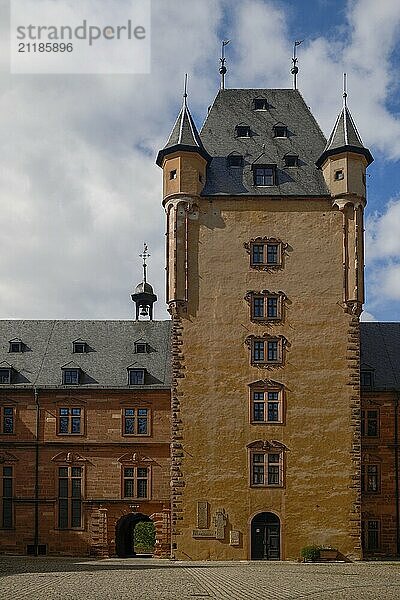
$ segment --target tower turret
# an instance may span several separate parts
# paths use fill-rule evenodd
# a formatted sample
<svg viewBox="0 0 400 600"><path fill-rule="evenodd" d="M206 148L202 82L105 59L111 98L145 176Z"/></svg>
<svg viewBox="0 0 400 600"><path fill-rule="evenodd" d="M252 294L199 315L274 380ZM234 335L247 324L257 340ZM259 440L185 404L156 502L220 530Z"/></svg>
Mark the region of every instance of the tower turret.
<svg viewBox="0 0 400 600"><path fill-rule="evenodd" d="M146 261L150 256L147 245L145 243L144 246L143 253L139 255L143 260L143 280L136 287L134 292L131 297L136 306L136 310L135 319L140 321L140 317L149 317L149 320L153 320L153 304L157 301L157 297L154 293L153 288L147 281L147 266Z"/></svg>
<svg viewBox="0 0 400 600"><path fill-rule="evenodd" d="M364 269L363 214L366 203L366 168L374 161L371 152L363 144L353 119L347 105L347 92L344 84L343 107L337 118L335 125L323 152L316 162L317 167L321 169L326 183L335 204L343 214L343 300L348 311L357 314L361 313L364 300Z"/></svg>
<svg viewBox="0 0 400 600"><path fill-rule="evenodd" d="M174 306L186 307L188 299L188 245L192 227L192 222L197 220L198 212L196 201L199 197L204 186L206 178L206 167L211 158L204 146L189 110L187 103L186 80L182 107L168 140L163 149L159 152L155 163L163 169L163 202L167 216L167 302L172 310Z"/></svg>

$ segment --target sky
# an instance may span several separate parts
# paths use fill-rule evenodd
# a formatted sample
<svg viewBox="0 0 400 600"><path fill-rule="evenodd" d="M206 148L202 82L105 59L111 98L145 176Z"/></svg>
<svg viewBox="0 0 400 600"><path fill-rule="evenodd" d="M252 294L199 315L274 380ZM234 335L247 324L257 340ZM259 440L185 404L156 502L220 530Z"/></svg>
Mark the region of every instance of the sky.
<svg viewBox="0 0 400 600"><path fill-rule="evenodd" d="M305 40L298 48L300 90L326 136L330 133L342 103L342 73L348 73L348 104L365 145L369 147L376 161L367 169L368 202L366 213L366 299L363 320L400 321L400 101L398 73L400 54L400 5L397 0L378 2L371 0L279 0L152 0L151 37L151 73L142 75L88 75L60 74L18 75L10 73L7 34L9 18L7 0L0 0L1 51L0 56L0 199L1 215L0 254L0 318L107 319L129 319L134 315L130 295L142 276L140 254L146 241L150 252L148 276L158 295L155 318L169 318L165 308L165 220L161 202L161 171L154 163L158 149L164 145L180 108L184 75L189 74L189 105L199 129L219 86L220 40L231 39L227 49L227 87L292 87L290 72L293 40ZM96 0L96 10L100 12L107 4L126 5L127 15L134 0Z"/></svg>

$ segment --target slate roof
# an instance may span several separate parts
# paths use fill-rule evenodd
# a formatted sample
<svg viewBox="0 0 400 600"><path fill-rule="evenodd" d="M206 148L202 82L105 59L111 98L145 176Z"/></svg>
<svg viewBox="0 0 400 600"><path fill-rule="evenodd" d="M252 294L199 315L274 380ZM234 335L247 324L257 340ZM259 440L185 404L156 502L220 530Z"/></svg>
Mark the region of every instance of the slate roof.
<svg viewBox="0 0 400 600"><path fill-rule="evenodd" d="M386 390L393 389L400 390L400 322L394 323L365 322L361 324L361 369L369 370L373 370L373 387L376 389Z"/></svg>
<svg viewBox="0 0 400 600"><path fill-rule="evenodd" d="M0 363L6 362L10 364L15 372L14 385L0 385L0 391L8 387L19 388L31 387L66 388L76 387L83 388L150 389L169 389L171 384L170 361L170 321L135 321L45 320L0 320ZM83 373L82 382L79 386L62 385L62 367L68 367L71 362L81 368ZM128 386L127 366L146 369L145 386ZM16 337L20 338L25 346L24 353L9 353L9 341ZM89 351L85 353L73 353L73 341L78 340L85 341ZM148 344L148 353L134 353L134 343L139 340L144 341Z"/></svg>
<svg viewBox="0 0 400 600"><path fill-rule="evenodd" d="M229 89L219 91L210 110L200 133L201 140L212 158L207 171L207 179L202 196L224 195L307 196L325 196L329 194L321 171L316 168L315 162L324 150L326 139L298 90L286 89ZM277 164L278 184L266 188L254 186L253 173L250 166L258 159L259 164ZM233 152L244 155L244 168L227 166L227 156ZM251 136L247 138L238 138L234 131L237 125L250 125ZM299 155L299 167L284 167L284 157L287 154ZM288 138L274 137L273 127L278 124L286 125L288 129ZM265 98L268 103L268 110L254 110L254 98Z"/></svg>
<svg viewBox="0 0 400 600"><path fill-rule="evenodd" d="M369 166L374 160L369 150L364 146L348 107L345 105L339 114L334 127L328 141L323 153L316 162L317 166L321 166L326 158L331 155L344 151L350 151L364 155L367 160Z"/></svg>
<svg viewBox="0 0 400 600"><path fill-rule="evenodd" d="M161 167L164 157L180 149L181 150L197 152L201 155L208 161L210 157L205 148L200 137L197 129L190 112L185 99L169 138L163 149L159 151L156 161L156 164Z"/></svg>

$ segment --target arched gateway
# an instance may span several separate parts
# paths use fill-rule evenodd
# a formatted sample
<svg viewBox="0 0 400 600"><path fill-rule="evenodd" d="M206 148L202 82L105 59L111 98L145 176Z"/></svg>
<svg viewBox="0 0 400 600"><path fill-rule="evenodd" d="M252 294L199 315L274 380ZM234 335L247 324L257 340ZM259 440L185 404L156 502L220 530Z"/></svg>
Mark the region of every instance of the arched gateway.
<svg viewBox="0 0 400 600"><path fill-rule="evenodd" d="M152 522L152 519L147 515L140 513L131 513L121 517L116 523L115 540L116 553L118 557L124 558L137 556L136 555L134 547L135 543L135 528L138 523L143 522Z"/></svg>
<svg viewBox="0 0 400 600"><path fill-rule="evenodd" d="M268 512L263 512L258 514L252 519L251 526L251 560L280 560L280 520L275 514Z"/></svg>

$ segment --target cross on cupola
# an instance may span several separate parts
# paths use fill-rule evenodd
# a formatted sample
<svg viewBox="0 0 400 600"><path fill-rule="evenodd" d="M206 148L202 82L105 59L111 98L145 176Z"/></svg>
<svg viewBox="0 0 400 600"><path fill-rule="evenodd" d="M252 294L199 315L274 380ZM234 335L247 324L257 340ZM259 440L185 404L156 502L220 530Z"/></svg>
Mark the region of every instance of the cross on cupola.
<svg viewBox="0 0 400 600"><path fill-rule="evenodd" d="M134 292L131 296L133 302L135 302L136 308L135 320L140 320L140 318L149 317L149 320L153 320L153 304L157 301L157 297L154 293L153 288L147 281L147 259L151 256L148 251L148 247L146 243L144 243L143 252L139 255L143 261L143 281L137 285Z"/></svg>

